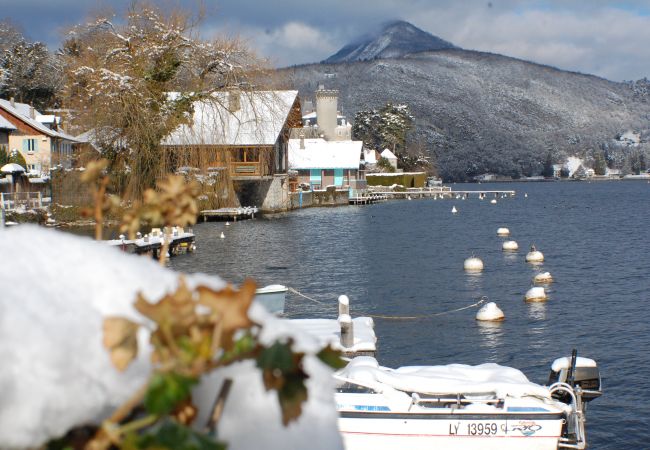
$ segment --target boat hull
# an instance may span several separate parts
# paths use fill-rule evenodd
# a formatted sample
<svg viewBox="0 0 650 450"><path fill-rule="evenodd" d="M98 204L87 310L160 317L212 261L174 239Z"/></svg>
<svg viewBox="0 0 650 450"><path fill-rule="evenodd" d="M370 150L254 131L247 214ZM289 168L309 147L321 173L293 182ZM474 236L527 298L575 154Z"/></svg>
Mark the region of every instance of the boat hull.
<svg viewBox="0 0 650 450"><path fill-rule="evenodd" d="M403 414L381 413L360 414L353 412L340 412L339 428L344 440L346 450L391 450L401 448L412 450L451 449L506 450L524 449L531 450L557 450L563 423L561 415L532 415L480 414L476 415L460 414Z"/></svg>
<svg viewBox="0 0 650 450"><path fill-rule="evenodd" d="M271 285L257 290L254 300L266 308L270 312L274 314L280 314L284 313L285 302L288 289L286 286L280 285Z"/></svg>

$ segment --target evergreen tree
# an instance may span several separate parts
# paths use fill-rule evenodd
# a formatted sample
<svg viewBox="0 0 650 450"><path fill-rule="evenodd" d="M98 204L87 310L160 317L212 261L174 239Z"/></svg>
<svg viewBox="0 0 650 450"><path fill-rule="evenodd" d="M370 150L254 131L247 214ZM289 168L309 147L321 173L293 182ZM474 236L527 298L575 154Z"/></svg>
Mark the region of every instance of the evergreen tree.
<svg viewBox="0 0 650 450"><path fill-rule="evenodd" d="M597 175L605 175L607 167L605 155L602 153L597 153L594 157L593 169L596 176Z"/></svg>
<svg viewBox="0 0 650 450"><path fill-rule="evenodd" d="M548 152L546 158L545 162L543 167L542 174L545 178L551 178L554 176L554 172L552 156L550 152Z"/></svg>
<svg viewBox="0 0 650 450"><path fill-rule="evenodd" d="M387 147L397 155L403 152L406 146L406 136L408 132L413 126L414 119L407 105L388 103L378 110L374 109L370 110L360 110L355 114L354 123L352 130L355 138L363 141L366 147L381 150Z"/></svg>
<svg viewBox="0 0 650 450"><path fill-rule="evenodd" d="M6 151L3 147L0 147L0 168L9 162L9 157Z"/></svg>
<svg viewBox="0 0 650 450"><path fill-rule="evenodd" d="M14 163L19 165L25 169L27 168L27 165L24 156L17 150L12 150L9 155L8 162L9 163Z"/></svg>

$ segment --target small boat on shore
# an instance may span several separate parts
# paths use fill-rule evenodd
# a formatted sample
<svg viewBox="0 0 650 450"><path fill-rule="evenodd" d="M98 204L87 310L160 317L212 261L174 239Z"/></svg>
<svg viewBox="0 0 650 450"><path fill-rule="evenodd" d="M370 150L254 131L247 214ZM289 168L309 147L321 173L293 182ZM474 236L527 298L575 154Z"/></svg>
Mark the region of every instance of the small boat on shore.
<svg viewBox="0 0 650 450"><path fill-rule="evenodd" d="M555 450L563 448L586 449L585 424L585 403L600 396L600 376L596 363L591 359L577 358L575 354L570 358L559 358L553 363L548 387L530 382L523 373L516 369L495 364L472 366L457 364L441 366L415 366L392 369L379 366L375 358L364 356L355 358L334 376L337 384L336 401L339 414L339 428L343 437L346 450L372 449L377 450L402 448L411 450L444 449L508 450L513 449L542 450Z"/></svg>
<svg viewBox="0 0 650 450"><path fill-rule="evenodd" d="M288 288L283 285L276 284L263 287L256 290L256 295L254 300L262 305L270 312L276 314L280 314L284 313L285 302L286 300L286 295Z"/></svg>

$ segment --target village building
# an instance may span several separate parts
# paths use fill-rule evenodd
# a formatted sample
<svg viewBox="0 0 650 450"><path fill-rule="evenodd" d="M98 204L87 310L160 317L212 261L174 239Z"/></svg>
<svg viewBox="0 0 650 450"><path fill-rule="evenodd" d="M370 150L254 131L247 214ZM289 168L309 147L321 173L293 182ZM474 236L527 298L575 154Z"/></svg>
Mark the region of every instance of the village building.
<svg viewBox="0 0 650 450"><path fill-rule="evenodd" d="M329 186L334 186L338 188L357 188L359 178L360 155L362 151L362 141L327 141L321 138L311 139L300 138L289 140L289 166L291 170L296 171L297 181L299 185L315 189L324 189Z"/></svg>
<svg viewBox="0 0 650 450"><path fill-rule="evenodd" d="M388 161L392 167L396 170L397 170L397 158L395 154L387 148L381 152L380 156Z"/></svg>
<svg viewBox="0 0 650 450"><path fill-rule="evenodd" d="M300 104L297 91L257 91L249 92L231 91L216 93L209 99L194 102L193 107L194 113L190 122L179 126L161 143L168 154L174 152L179 166L186 166L209 170L226 170L233 180L241 180L271 177L277 174L286 174L287 166L287 151L290 129L301 126Z"/></svg>
<svg viewBox="0 0 650 450"><path fill-rule="evenodd" d="M0 99L0 117L14 128L6 136L6 147L8 152L17 151L21 153L25 160L29 174L48 176L51 168L58 165L65 167L71 167L73 152L73 146L77 141L73 137L68 135L60 129L60 119L52 115L43 115L28 104L21 103L10 100ZM3 138L0 132L0 146Z"/></svg>
<svg viewBox="0 0 650 450"><path fill-rule="evenodd" d="M347 120L345 116L338 111L338 90L326 90L323 85L319 85L319 89L315 92L316 106L314 110L312 101L305 101L305 111L311 110L302 116L303 128L304 126L303 135L307 138L323 138L328 141L348 141L352 139L351 125Z"/></svg>
<svg viewBox="0 0 650 450"><path fill-rule="evenodd" d="M242 205L259 205L262 211L285 210L289 202L287 177L288 161L288 147L291 129L302 127L301 110L298 91L247 91L231 90L233 91L213 93L210 98L193 102L193 116L188 122L179 126L162 142L163 156L175 169L196 170L232 183L238 202Z"/></svg>
<svg viewBox="0 0 650 450"><path fill-rule="evenodd" d="M363 142L351 140L351 126L337 109L338 101L338 90L325 90L321 84L315 93L316 103L316 110L303 116L303 128L294 131L289 143L289 169L293 172L291 187L295 191L296 186L316 190L332 187L339 189L365 189L365 179L362 162L363 148Z"/></svg>
<svg viewBox="0 0 650 450"><path fill-rule="evenodd" d="M18 129L14 125L2 116L0 116L0 152L9 153L9 134Z"/></svg>

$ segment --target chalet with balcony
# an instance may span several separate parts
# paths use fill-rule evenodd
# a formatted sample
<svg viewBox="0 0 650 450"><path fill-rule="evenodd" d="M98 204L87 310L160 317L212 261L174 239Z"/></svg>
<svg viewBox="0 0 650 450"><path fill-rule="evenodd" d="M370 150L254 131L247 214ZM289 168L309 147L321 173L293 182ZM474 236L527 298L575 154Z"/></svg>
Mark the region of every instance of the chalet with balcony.
<svg viewBox="0 0 650 450"><path fill-rule="evenodd" d="M0 146L5 145L9 152L16 150L20 152L25 159L28 172L35 174L48 174L51 167L58 165L66 167L71 167L73 152L73 144L77 143L76 139L62 131L60 127L60 119L55 116L41 114L30 105L8 100L0 99L0 117L4 122L8 122L13 129L6 136L6 143L0 129Z"/></svg>
<svg viewBox="0 0 650 450"><path fill-rule="evenodd" d="M193 102L193 115L188 122L175 129L162 143L168 159L172 159L176 167L194 167L209 171L224 171L234 181L268 179L278 174L286 174L288 163L288 143L291 128L301 127L301 110L297 91L231 91L214 93L210 98Z"/></svg>

